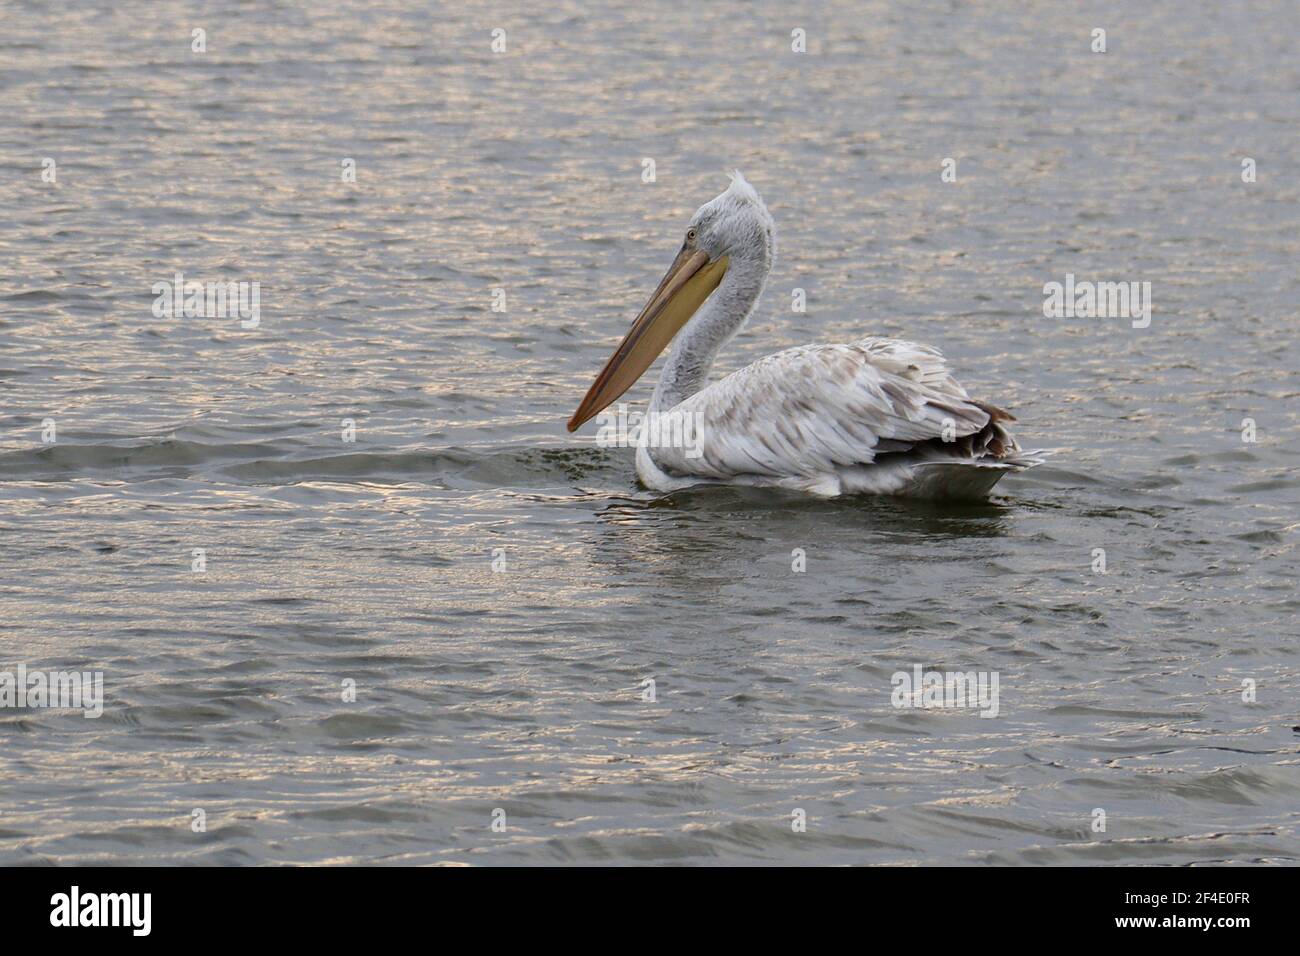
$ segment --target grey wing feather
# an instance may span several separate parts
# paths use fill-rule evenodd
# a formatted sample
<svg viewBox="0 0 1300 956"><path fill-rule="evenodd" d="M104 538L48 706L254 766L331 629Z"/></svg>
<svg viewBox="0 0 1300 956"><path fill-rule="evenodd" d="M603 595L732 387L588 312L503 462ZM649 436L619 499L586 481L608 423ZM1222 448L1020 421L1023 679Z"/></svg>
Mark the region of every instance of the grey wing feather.
<svg viewBox="0 0 1300 956"><path fill-rule="evenodd" d="M826 474L841 466L871 463L878 454L905 450L933 438L952 440L980 432L998 410L972 400L951 375L940 353L931 347L890 339L867 339L852 344L803 346L775 353L722 379L679 404L672 413L694 416L703 456L687 457L685 448L655 448L654 459L669 473L724 478L745 474L778 476Z"/></svg>

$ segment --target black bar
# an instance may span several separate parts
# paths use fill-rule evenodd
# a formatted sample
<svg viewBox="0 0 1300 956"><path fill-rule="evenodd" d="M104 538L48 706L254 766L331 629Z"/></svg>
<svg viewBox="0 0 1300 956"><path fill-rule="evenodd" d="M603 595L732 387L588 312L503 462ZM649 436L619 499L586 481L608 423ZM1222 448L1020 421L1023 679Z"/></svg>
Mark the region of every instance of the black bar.
<svg viewBox="0 0 1300 956"><path fill-rule="evenodd" d="M602 921L612 930L671 939L674 929L704 923L731 944L750 935L762 942L776 923L794 933L843 931L864 942L885 939L995 939L1001 931L1044 930L1071 942L1080 939L1186 940L1197 935L1229 946L1257 928L1281 930L1292 893L1291 873L1281 868L909 869L678 869L670 873L576 868L540 873L533 869L399 868L181 868L177 869L24 868L0 870L0 908L10 943L32 935L139 942L145 940L210 944L285 941L338 945L354 931L440 933L453 924L489 939L504 929L550 933L560 928L588 930ZM125 926L52 926L70 907L73 885L86 915L100 911L100 894L149 894L149 934L137 936L130 917L143 929L143 895L130 910L116 897Z"/></svg>

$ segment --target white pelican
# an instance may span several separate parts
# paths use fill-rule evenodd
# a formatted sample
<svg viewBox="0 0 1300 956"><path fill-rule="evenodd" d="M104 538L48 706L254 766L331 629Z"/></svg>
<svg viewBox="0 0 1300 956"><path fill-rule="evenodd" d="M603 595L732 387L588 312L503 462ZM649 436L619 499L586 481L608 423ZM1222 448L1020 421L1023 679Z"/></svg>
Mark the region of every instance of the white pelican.
<svg viewBox="0 0 1300 956"><path fill-rule="evenodd" d="M695 430L690 448L663 441L637 443L636 468L639 479L652 490L667 491L708 483L777 487L829 497L856 492L934 498L983 498L1004 474L1041 463L1021 450L1002 424L1015 419L995 406L969 397L950 373L941 354L932 347L892 339L870 338L851 343L800 346L772 354L711 384L706 382L717 352L747 320L763 290L774 260L774 222L757 191L736 171L727 190L694 213L677 258L567 424L570 433L612 404L638 380L671 340L672 348L650 402L648 419L674 420ZM661 428L660 435L690 433Z"/></svg>

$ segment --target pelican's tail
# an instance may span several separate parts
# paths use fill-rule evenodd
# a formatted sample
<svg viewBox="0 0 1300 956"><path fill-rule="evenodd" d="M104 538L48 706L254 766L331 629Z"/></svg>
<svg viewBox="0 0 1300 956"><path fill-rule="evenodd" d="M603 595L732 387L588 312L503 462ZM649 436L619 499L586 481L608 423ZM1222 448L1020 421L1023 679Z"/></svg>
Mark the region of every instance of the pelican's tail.
<svg viewBox="0 0 1300 956"><path fill-rule="evenodd" d="M1011 414L989 403L972 400L973 404L988 414L988 420L982 429L954 441L932 440L912 447L909 454L903 455L900 463L909 466L905 477L891 493L899 496L936 499L981 499L986 497L1001 478L1008 473L1024 471L1043 462L1042 452L1023 450L1004 424L1016 420Z"/></svg>
<svg viewBox="0 0 1300 956"><path fill-rule="evenodd" d="M986 497L1005 474L1024 471L1043 462L1035 453L1017 452L1002 458L932 460L916 463L911 480L897 492L900 496L939 499L980 499Z"/></svg>

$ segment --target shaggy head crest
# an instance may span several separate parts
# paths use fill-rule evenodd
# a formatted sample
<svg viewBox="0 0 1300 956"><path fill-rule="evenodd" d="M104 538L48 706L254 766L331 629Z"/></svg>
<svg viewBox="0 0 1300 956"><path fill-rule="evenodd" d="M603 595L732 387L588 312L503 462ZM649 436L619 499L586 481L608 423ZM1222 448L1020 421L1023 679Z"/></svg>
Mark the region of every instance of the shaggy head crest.
<svg viewBox="0 0 1300 956"><path fill-rule="evenodd" d="M726 193L741 201L754 203L762 205L762 199L754 188L737 168L728 173L730 180L730 185Z"/></svg>

